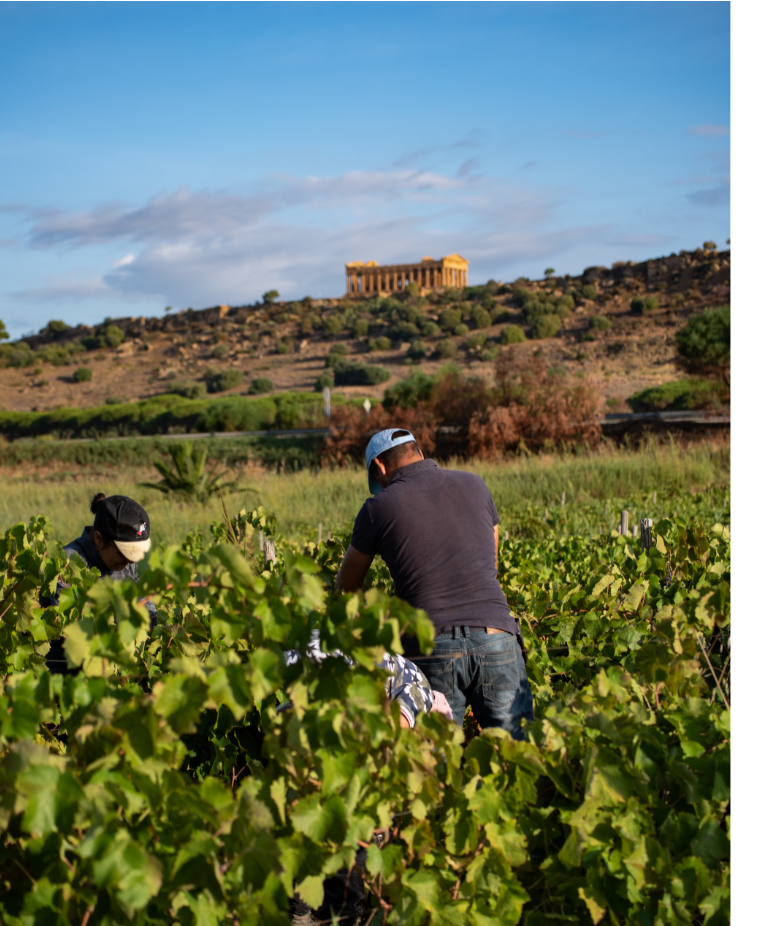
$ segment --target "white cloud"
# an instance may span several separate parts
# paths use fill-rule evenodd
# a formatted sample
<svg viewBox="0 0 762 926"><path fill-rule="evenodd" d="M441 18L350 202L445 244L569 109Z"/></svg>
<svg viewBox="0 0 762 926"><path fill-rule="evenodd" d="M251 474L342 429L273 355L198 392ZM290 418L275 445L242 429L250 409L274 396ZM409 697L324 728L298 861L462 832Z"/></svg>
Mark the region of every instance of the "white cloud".
<svg viewBox="0 0 762 926"><path fill-rule="evenodd" d="M729 135L730 131L730 127L721 125L709 124L704 124L702 125L694 126L687 131L691 134L708 137L717 137Z"/></svg>
<svg viewBox="0 0 762 926"><path fill-rule="evenodd" d="M134 262L135 258L134 254L129 253L117 260L112 263L113 268L117 269L123 266L126 266Z"/></svg>

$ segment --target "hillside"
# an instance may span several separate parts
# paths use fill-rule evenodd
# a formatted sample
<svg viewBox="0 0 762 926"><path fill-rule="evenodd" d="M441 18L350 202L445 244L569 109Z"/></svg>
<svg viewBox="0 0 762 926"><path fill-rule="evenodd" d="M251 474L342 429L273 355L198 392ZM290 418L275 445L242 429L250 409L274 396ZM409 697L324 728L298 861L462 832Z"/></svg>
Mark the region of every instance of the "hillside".
<svg viewBox="0 0 762 926"><path fill-rule="evenodd" d="M674 334L695 312L730 301L730 252L703 248L642 262L589 268L581 275L487 284L420 295L414 286L394 298L342 298L217 307L171 313L162 318L107 319L102 325L69 327L53 321L38 334L0 347L0 406L7 411L47 411L62 407L80 408L151 397L194 382L189 391L202 392L214 372L240 370L241 382L222 394L246 393L253 379L269 378L274 391L313 391L331 351L345 350L344 362L370 363L387 371L390 378L374 385L338 385L334 392L347 398L380 397L388 386L409 373L413 362L430 374L452 359L489 381L502 340L527 338L515 348L531 353L540 349L551 365L564 365L571 374L582 369L596 381L611 410L628 411L626 400L636 391L680 377L674 362ZM84 366L93 371L90 381L73 382L73 372Z"/></svg>

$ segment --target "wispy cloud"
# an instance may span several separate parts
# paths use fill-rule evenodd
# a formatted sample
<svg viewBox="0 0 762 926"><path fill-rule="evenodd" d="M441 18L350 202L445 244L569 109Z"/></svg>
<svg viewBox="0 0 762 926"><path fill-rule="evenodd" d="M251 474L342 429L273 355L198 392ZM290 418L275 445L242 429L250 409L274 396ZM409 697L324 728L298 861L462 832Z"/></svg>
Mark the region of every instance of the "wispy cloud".
<svg viewBox="0 0 762 926"><path fill-rule="evenodd" d="M536 159L525 163L520 166L520 170L526 170L531 168L535 166L539 163Z"/></svg>
<svg viewBox="0 0 762 926"><path fill-rule="evenodd" d="M478 160L471 158L463 162L455 175L459 179L467 178L478 165Z"/></svg>
<svg viewBox="0 0 762 926"><path fill-rule="evenodd" d="M687 133L707 137L717 137L729 135L730 131L730 126L717 125L713 124L705 124L691 127Z"/></svg>
<svg viewBox="0 0 762 926"><path fill-rule="evenodd" d="M730 203L730 179L729 177L717 186L711 188L694 191L688 194L688 199L693 203L700 206L719 207L717 206L727 207Z"/></svg>
<svg viewBox="0 0 762 926"><path fill-rule="evenodd" d="M394 167L407 167L435 154L454 152L465 149L474 149L480 147L481 143L481 138L483 133L477 130L473 130L464 138L447 145L432 146L404 153L395 161Z"/></svg>

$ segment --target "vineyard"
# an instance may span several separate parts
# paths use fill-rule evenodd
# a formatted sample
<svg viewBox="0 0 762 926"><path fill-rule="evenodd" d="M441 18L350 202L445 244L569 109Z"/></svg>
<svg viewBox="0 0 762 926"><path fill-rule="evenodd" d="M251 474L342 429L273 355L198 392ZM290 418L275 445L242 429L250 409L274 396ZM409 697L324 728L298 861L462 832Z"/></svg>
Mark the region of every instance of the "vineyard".
<svg viewBox="0 0 762 926"><path fill-rule="evenodd" d="M262 507L213 524L209 543L196 530L180 545L154 549L135 583L113 583L67 559L50 539L51 523L42 517L14 526L0 540L0 830L0 921L9 926L121 924L259 924L288 926L294 893L320 911L325 876L353 866L358 847L366 847L367 924L457 926L564 923L656 926L729 922L730 645L728 508L720 491L673 495L661 511L652 498L653 546L616 532L616 504L512 510L502 524L498 577L522 626L537 717L523 743L500 731L461 730L439 714L421 715L414 730L402 729L398 707L385 698L381 653L401 651L400 634L416 634L424 651L434 638L427 616L396 599L384 563L374 563L362 595L337 595L332 585L349 538L341 533L321 545L281 534ZM316 628L324 651L349 655L286 665L284 651L305 649ZM52 675L46 664L50 641L63 636L66 662ZM38 598L53 592L60 574L69 584L56 608L39 608ZM260 552L260 534L275 543L275 562ZM153 630L143 602L149 597L159 610Z"/></svg>

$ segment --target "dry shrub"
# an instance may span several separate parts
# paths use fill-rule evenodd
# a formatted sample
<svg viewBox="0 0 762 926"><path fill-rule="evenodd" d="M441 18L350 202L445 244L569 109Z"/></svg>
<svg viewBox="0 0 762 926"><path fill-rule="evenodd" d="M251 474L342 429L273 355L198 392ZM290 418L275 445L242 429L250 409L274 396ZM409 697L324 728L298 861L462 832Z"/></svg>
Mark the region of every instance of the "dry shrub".
<svg viewBox="0 0 762 926"><path fill-rule="evenodd" d="M363 460L366 445L374 433L387 428L405 428L414 434L424 455L435 453L442 457L467 454L475 458L490 459L521 446L536 450L553 445L580 443L595 445L601 437L600 418L603 399L586 379L568 378L562 370L551 370L541 356L524 356L510 349L501 354L495 365L496 386L490 389L482 379L466 378L457 372L448 374L436 382L429 398L411 409L375 407L368 416L356 408L336 409L323 453L324 459L343 464L349 460Z"/></svg>
<svg viewBox="0 0 762 926"><path fill-rule="evenodd" d="M329 434L322 452L323 462L334 462L344 466L348 461L364 460L365 449L371 437L379 431L391 428L409 430L415 437L419 447L425 456L430 456L436 448L435 436L437 423L430 422L427 410L422 404L413 409L397 409L387 411L380 405L373 408L369 414L354 407L341 407L334 410Z"/></svg>

